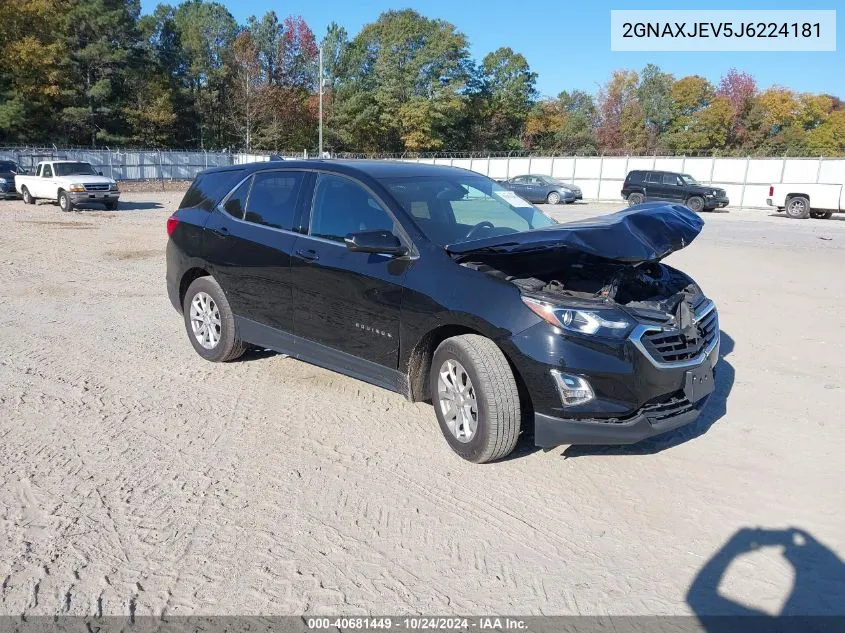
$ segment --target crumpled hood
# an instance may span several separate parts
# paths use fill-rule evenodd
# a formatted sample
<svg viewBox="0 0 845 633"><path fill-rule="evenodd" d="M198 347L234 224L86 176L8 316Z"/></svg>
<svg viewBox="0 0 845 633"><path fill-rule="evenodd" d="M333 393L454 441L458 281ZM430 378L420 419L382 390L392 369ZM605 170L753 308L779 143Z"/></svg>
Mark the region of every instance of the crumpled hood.
<svg viewBox="0 0 845 633"><path fill-rule="evenodd" d="M483 260L489 254L497 259L511 255L547 252L560 249L571 252L578 252L603 259L632 264L657 261L691 243L700 232L704 223L699 215L683 206L664 202L648 202L616 213L524 232L469 241L446 246L446 250L458 260Z"/></svg>

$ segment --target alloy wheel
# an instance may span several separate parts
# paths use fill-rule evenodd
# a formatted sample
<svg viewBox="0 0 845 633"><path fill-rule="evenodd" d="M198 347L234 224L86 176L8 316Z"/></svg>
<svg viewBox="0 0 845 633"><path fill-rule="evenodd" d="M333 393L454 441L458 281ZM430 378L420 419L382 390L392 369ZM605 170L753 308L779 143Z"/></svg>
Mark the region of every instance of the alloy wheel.
<svg viewBox="0 0 845 633"><path fill-rule="evenodd" d="M219 309L213 298L205 292L198 292L192 299L190 310L190 321L193 334L199 344L206 349L214 349L220 341L221 331L221 321Z"/></svg>
<svg viewBox="0 0 845 633"><path fill-rule="evenodd" d="M442 415L447 427L451 433L459 442L466 443L471 441L477 432L478 424L478 403L473 384L466 370L461 363L450 358L442 364L439 372L438 385L438 397Z"/></svg>

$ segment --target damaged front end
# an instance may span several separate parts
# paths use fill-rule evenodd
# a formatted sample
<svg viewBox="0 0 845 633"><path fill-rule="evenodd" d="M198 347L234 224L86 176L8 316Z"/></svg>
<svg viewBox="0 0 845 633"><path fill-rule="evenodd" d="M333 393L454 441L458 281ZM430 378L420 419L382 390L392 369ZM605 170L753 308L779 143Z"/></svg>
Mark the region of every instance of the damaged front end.
<svg viewBox="0 0 845 633"><path fill-rule="evenodd" d="M519 370L531 375L527 382L535 412L535 442L541 446L575 443L629 443L694 421L714 387L712 370L718 356L719 332L716 308L689 276L660 262L663 257L689 244L702 229L702 220L683 206L654 203L641 209L628 210L593 220L506 236L449 247L449 252L465 266L508 281L519 288L523 303L543 321L512 337L505 349Z"/></svg>

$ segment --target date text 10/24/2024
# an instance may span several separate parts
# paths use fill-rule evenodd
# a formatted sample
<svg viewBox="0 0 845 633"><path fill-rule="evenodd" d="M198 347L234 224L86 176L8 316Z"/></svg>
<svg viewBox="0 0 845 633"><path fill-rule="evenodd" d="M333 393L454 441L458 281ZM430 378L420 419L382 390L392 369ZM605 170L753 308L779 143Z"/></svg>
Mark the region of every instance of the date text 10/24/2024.
<svg viewBox="0 0 845 633"><path fill-rule="evenodd" d="M307 629L316 631L331 629L373 631L463 631L480 630L499 631L512 630L517 631L526 629L527 625L524 619L509 617L485 616L469 618L465 617L430 617L419 616L415 617L322 617L306 618Z"/></svg>

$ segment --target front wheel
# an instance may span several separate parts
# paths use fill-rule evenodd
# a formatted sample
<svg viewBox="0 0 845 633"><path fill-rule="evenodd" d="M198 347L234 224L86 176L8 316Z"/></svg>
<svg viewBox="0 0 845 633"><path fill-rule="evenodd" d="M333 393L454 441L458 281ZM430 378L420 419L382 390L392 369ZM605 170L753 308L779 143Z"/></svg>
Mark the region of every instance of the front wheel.
<svg viewBox="0 0 845 633"><path fill-rule="evenodd" d="M116 201L111 201L113 202L109 202L105 203L105 206L106 210L113 211L118 209L118 202Z"/></svg>
<svg viewBox="0 0 845 633"><path fill-rule="evenodd" d="M191 343L199 355L212 362L227 362L238 358L245 352L245 345L237 335L233 314L222 289L213 277L207 276L193 280L186 293L183 302L183 312L185 327Z"/></svg>
<svg viewBox="0 0 845 633"><path fill-rule="evenodd" d="M36 200L30 193L27 187L23 186L22 189L22 196L24 204L35 204Z"/></svg>
<svg viewBox="0 0 845 633"><path fill-rule="evenodd" d="M787 216L794 219L805 219L809 217L810 213L810 208L809 199L802 196L787 199L785 210Z"/></svg>
<svg viewBox="0 0 845 633"><path fill-rule="evenodd" d="M696 196L691 196L686 202L686 206L690 209L695 212L701 212L704 208L704 201L702 197Z"/></svg>
<svg viewBox="0 0 845 633"><path fill-rule="evenodd" d="M60 209L64 212L68 212L72 211L73 207L69 195L64 191L60 191L58 195L58 202Z"/></svg>
<svg viewBox="0 0 845 633"><path fill-rule="evenodd" d="M555 205L559 204L561 200L561 196L558 192L552 191L547 196L546 200L548 204Z"/></svg>
<svg viewBox="0 0 845 633"><path fill-rule="evenodd" d="M430 394L441 430L452 450L464 459L476 463L483 463L499 459L509 454L516 446L521 424L521 410L516 382L508 362L503 353L494 342L480 335L469 334L450 338L443 341L434 353L430 375Z"/></svg>

